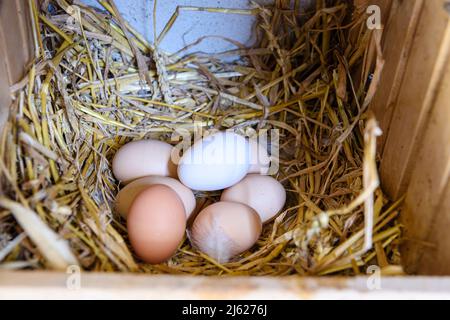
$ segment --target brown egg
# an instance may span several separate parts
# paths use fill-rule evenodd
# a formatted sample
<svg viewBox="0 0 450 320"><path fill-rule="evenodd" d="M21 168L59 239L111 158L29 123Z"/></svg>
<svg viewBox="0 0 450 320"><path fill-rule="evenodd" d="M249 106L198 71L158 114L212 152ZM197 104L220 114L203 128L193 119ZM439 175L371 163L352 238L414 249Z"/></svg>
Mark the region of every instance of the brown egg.
<svg viewBox="0 0 450 320"><path fill-rule="evenodd" d="M176 166L172 161L172 157L173 147L169 144L165 142L156 140L141 140L128 143L119 149L114 157L112 164L112 169L115 177L125 184L142 177L153 175L162 176L177 177L177 170Z"/></svg>
<svg viewBox="0 0 450 320"><path fill-rule="evenodd" d="M181 200L176 193L169 187L165 185L153 185L138 194L131 206L128 214L127 225L130 242L137 255L143 260L149 263L155 264L163 262L171 257L176 251L185 234L186 222L186 218L184 206Z"/></svg>
<svg viewBox="0 0 450 320"><path fill-rule="evenodd" d="M196 200L192 191L177 180L169 177L155 176L148 176L135 180L124 187L117 195L115 203L115 210L124 218L126 218L130 207L137 195L142 191L152 185L158 184L167 186L174 190L183 202L186 212L186 218L189 218L196 206Z"/></svg>
<svg viewBox="0 0 450 320"><path fill-rule="evenodd" d="M222 263L229 261L233 257L247 250L253 246L261 234L262 228L262 223L260 218L254 209L244 204L232 202L217 202L203 209L196 218L193 224L191 232L191 239L194 245L201 251L213 258Z"/></svg>

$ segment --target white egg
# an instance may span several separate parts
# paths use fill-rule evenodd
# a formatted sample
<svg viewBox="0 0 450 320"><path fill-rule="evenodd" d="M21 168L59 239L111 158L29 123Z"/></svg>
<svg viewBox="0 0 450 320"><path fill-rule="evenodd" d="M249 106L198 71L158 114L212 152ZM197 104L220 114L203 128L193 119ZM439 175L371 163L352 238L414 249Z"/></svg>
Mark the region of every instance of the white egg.
<svg viewBox="0 0 450 320"><path fill-rule="evenodd" d="M220 190L232 186L244 178L248 171L249 167L249 146L248 142L245 138L230 131L222 131L206 137L194 143L193 146L186 151L181 158L178 165L178 176L181 182L188 187L194 190L205 191L211 191Z"/></svg>

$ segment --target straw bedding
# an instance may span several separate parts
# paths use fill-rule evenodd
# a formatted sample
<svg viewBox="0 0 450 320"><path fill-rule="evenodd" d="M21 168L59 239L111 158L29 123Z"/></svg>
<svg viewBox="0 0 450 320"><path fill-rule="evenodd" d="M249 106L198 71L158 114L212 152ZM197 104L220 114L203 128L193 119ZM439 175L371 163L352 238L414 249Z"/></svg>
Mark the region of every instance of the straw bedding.
<svg viewBox="0 0 450 320"><path fill-rule="evenodd" d="M339 274L351 275L365 273L368 266L377 265L386 274L400 274L398 247L402 228L397 221L401 199L395 203L388 201L379 188L375 147L379 129L368 108L377 86L383 65L380 47L380 32L367 30L365 13L343 1L317 1L317 6L306 10L300 6L300 1L276 1L273 7L254 6L250 10L180 7L155 43L149 43L126 23L112 1L99 1L105 10L97 10L64 0L47 0L32 8L36 57L27 76L12 88L15 99L0 141L0 166L3 194L0 198L0 269L45 268L63 269L76 264L84 270L206 275L316 275ZM226 264L220 264L193 248L187 238L170 261L159 265L144 264L134 256L127 239L126 224L114 210L114 198L121 186L111 174L111 160L117 150L128 141L150 138L172 142L173 131L181 128L192 133L200 128L234 129L244 134L278 128L279 138L279 169L275 177L284 184L288 194L286 207L276 220L266 225L260 239L252 249ZM216 38L217 41L230 41L237 49L217 54L191 53L196 42L177 53L169 54L160 50L158 44L170 30L178 15L190 10L257 16L254 32L257 43L250 48L229 39ZM200 207L215 201L219 193L196 193Z"/></svg>

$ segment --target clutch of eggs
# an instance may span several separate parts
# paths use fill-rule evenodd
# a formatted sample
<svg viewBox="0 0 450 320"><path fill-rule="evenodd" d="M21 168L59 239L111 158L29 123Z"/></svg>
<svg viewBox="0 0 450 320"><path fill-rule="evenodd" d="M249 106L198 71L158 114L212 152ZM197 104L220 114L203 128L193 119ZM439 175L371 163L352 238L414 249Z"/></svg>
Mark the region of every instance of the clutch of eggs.
<svg viewBox="0 0 450 320"><path fill-rule="evenodd" d="M160 263L170 258L176 251L184 237L187 220L195 210L196 201L192 190L207 191L225 190L222 194L220 201L203 209L194 220L190 234L191 243L198 249L221 262L227 262L233 257L251 248L260 236L263 223L271 220L280 212L284 205L286 196L283 186L270 176L264 176L269 172L270 158L266 148L255 139L247 139L232 132L225 131L216 133L196 142L182 156L177 166L172 160L173 147L165 142L153 140L145 140L128 143L117 152L113 160L113 174L126 185L117 195L115 209L126 220L131 244L136 254L143 260L149 263Z"/></svg>

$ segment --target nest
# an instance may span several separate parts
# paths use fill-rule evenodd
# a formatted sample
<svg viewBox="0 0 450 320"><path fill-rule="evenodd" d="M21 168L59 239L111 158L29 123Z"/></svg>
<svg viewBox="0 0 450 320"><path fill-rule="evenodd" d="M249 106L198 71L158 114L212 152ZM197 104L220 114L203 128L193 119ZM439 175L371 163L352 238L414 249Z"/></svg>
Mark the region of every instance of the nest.
<svg viewBox="0 0 450 320"><path fill-rule="evenodd" d="M155 43L149 43L121 17L113 1L99 1L105 10L92 9L76 2L46 0L38 7L31 1L36 57L27 76L11 88L15 97L0 143L0 167L3 192L0 203L0 269L49 268L64 269L75 264L85 270L204 275L257 275L264 276L297 275L364 274L368 266L377 265L386 274L400 274L398 246L402 227L397 221L401 199L390 203L379 188L376 153L376 138L380 132L368 109L378 83L383 64L380 47L380 32L366 29L366 15L344 1L317 1L317 7L309 11L300 8L300 1L277 0L271 7L254 6L249 10L179 7ZM264 226L263 234L253 248L225 264L221 264L193 248L187 238L168 262L158 265L145 264L134 256L128 241L125 223L113 209L115 196L122 186L113 177L110 166L113 155L128 141L152 138L171 142L171 134L180 127L192 133L199 128L235 129L240 132L279 129L279 169L275 177L285 185L288 197L284 211L271 223ZM214 39L233 43L235 50L215 54L187 53L206 37L173 54L164 53L158 46L179 15L187 10L205 11L256 16L255 35L257 44L250 48L229 39ZM218 199L217 193L196 193L200 208Z"/></svg>

